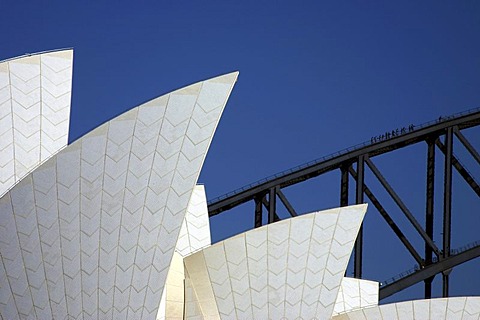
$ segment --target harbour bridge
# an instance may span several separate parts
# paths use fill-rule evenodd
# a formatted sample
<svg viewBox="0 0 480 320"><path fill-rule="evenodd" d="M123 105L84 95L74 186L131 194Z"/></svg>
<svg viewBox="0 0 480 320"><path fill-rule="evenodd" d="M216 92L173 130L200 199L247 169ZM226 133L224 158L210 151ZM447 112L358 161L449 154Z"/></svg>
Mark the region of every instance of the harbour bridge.
<svg viewBox="0 0 480 320"><path fill-rule="evenodd" d="M383 219L401 244L415 262L412 268L395 277L381 282L379 296L383 299L418 283L424 282L424 298L432 298L432 283L436 275L441 275L443 297L449 297L450 272L456 267L480 256L480 237L458 248L452 248L452 221L461 214L468 214L472 228L479 225L478 208L467 208L469 212L457 212L452 209L452 197L462 193L453 192L452 176L455 170L476 197L475 202L480 198L480 187L475 176L463 163L456 151L461 147L463 151L462 156L470 157L476 170L480 167L480 155L465 134L466 130L480 125L480 107L449 116L441 116L434 120L421 125L410 125L383 133L364 143L290 169L250 184L209 201L208 208L210 217L222 214L227 214L229 210L248 202L252 203L252 220L256 228L262 226L263 222L271 223L281 219L278 213L281 208L293 217L299 214L284 191L288 188L334 171L339 172L339 206L368 202L378 213L373 219ZM408 199L401 197L374 162L374 158L386 154L398 154L399 149L411 147L422 144L427 151L416 156L424 162L425 174L424 189L425 209L420 212L410 209L406 204ZM356 241L353 257L353 276L361 279L364 267L364 251L371 250L364 242L363 226ZM387 201L393 201L414 232L416 237L421 239L420 244L405 230L405 225L383 204ZM390 199L376 195L373 189L368 185L372 182L379 184ZM434 239L434 222L441 222L441 239ZM436 162L439 154L443 159L443 170L436 170ZM442 200L441 210L434 211L435 199ZM443 183L443 188L436 187L437 180ZM354 188L353 192L348 192L352 184Z"/></svg>

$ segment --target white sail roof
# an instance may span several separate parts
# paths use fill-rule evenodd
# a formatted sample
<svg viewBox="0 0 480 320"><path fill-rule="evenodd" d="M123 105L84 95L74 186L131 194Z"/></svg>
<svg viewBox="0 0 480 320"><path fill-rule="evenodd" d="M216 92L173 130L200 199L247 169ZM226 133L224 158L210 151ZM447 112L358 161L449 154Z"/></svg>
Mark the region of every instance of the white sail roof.
<svg viewBox="0 0 480 320"><path fill-rule="evenodd" d="M215 244L185 258L186 276L186 319L200 316L210 319L283 319L312 318L329 319L333 313L338 293L356 237L366 210L366 204L328 210L284 220L255 229Z"/></svg>
<svg viewBox="0 0 480 320"><path fill-rule="evenodd" d="M150 101L123 114L100 126L62 150L28 175L0 199L0 250L2 261L0 268L0 285L2 289L0 311L3 318L32 317L44 319L74 317L121 319L134 318L155 319L168 270L188 204L217 124L238 74L235 72L191 85Z"/></svg>

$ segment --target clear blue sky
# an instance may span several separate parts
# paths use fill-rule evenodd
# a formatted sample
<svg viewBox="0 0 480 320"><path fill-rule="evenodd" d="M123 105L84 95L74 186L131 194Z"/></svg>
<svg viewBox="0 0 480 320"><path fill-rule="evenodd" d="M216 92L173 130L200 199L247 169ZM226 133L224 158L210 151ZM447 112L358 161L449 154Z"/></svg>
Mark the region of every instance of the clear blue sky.
<svg viewBox="0 0 480 320"><path fill-rule="evenodd" d="M369 1L305 1L301 2L247 1L239 2L209 1L110 1L87 2L75 1L0 1L0 60L28 53L73 46L75 54L70 141L74 140L103 122L145 101L191 83L235 70L240 70L240 76L216 133L200 179L206 186L208 198L212 198L269 175L361 142L391 129L425 122L446 115L480 106L480 1ZM413 212L423 221L425 206L425 146L420 144L413 147L373 159ZM366 217L365 278L381 281L413 266L414 262L372 206ZM454 186L453 249L480 238L478 231L480 201L455 172ZM336 206L339 202L339 172L284 190L299 213ZM214 241L251 228L253 223L253 205L247 204L211 220ZM457 267L452 274L451 292L455 295L480 294L479 260ZM367 181L394 217L401 217L400 212L367 171ZM436 241L441 244L441 197L436 199ZM479 180L480 170L465 152L454 149ZM423 288L418 286L398 295L396 300L422 296ZM442 189L443 160L437 151L437 189ZM464 132L480 150L480 129ZM424 251L411 226L404 222L405 233L412 236L419 252ZM437 276L434 295L441 293Z"/></svg>

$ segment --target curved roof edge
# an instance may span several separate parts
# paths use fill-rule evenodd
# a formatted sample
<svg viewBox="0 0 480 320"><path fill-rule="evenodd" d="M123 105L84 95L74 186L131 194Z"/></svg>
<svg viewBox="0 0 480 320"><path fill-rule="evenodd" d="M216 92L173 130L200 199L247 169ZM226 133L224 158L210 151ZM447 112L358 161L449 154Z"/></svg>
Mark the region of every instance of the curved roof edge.
<svg viewBox="0 0 480 320"><path fill-rule="evenodd" d="M333 317L332 320L391 320L412 319L435 320L443 319L445 320L480 319L480 297L451 297L449 298L442 298L419 300L413 300L364 308L354 311L341 314Z"/></svg>
<svg viewBox="0 0 480 320"><path fill-rule="evenodd" d="M170 94L173 94L186 88L200 83L220 78L231 77L235 81L232 83L235 83L239 75L239 71L234 71L222 74L221 74L201 80L197 82L191 83L187 85L162 94L158 96L144 100L138 104L125 111L108 118L102 122L98 124L93 128L89 131L79 137L75 140L71 141L70 144L72 144L86 135L93 130L124 114L129 111L136 108L149 103L161 97L166 96Z"/></svg>
<svg viewBox="0 0 480 320"><path fill-rule="evenodd" d="M48 50L32 53L26 53L22 55L4 59L5 60L1 60L0 63L7 62L18 59L27 57L39 55L44 54L59 52L64 51L69 51L69 50L73 51L75 49L72 47L64 47L66 48L61 48Z"/></svg>

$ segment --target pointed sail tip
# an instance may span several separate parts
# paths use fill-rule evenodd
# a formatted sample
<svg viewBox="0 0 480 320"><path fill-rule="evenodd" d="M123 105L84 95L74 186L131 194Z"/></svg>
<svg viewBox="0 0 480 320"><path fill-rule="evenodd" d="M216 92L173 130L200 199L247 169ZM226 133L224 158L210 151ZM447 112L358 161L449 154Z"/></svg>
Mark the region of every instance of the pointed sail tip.
<svg viewBox="0 0 480 320"><path fill-rule="evenodd" d="M239 71L236 71L229 73L218 76L207 81L210 81L220 83L225 83L234 84L237 80L239 73Z"/></svg>

